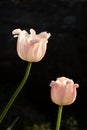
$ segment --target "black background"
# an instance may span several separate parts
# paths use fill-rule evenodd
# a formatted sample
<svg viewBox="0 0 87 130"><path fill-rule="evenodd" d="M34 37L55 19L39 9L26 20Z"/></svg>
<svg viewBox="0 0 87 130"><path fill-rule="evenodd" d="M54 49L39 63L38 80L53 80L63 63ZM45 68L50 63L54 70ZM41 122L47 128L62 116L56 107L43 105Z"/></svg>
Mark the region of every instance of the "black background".
<svg viewBox="0 0 87 130"><path fill-rule="evenodd" d="M29 32L30 28L36 29L37 34L43 31L51 32L51 37L49 38L49 42L47 46L47 51L45 57L39 62L32 64L31 72L26 84L21 92L13 104L5 118L1 126L5 128L14 120L16 116L27 118L32 122L40 121L42 117L37 115L41 115L48 116L44 119L52 122L56 120L57 110L57 105L53 104L50 98L50 90L49 83L54 80L58 77L63 76L73 79L76 84L77 82L80 86L77 91L77 96L76 100L72 105L64 107L64 113L74 115L76 120L78 121L78 129L86 129L87 127L86 123L87 111L86 113L87 105L86 97L87 89L87 49L87 1L73 0L74 1L66 0L9 0L1 0L0 3L0 112L1 112L11 96L15 90L22 79L27 65L27 62L21 60L18 56L16 50L16 43L17 39L14 39L12 35L12 30L16 28L24 29Z"/></svg>

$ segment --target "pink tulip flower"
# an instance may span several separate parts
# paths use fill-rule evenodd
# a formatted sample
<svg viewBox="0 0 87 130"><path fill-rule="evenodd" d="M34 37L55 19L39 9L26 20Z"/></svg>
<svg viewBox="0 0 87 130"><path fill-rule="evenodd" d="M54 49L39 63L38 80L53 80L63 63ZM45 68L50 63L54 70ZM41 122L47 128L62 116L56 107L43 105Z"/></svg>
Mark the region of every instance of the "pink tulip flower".
<svg viewBox="0 0 87 130"><path fill-rule="evenodd" d="M78 84L74 84L73 80L65 77L59 77L61 78L57 78L56 81L51 81L50 85L51 87L51 98L54 103L58 105L69 105L73 103L75 101L77 94L76 88L80 87L79 86Z"/></svg>
<svg viewBox="0 0 87 130"><path fill-rule="evenodd" d="M37 62L41 60L44 56L46 52L47 47L48 39L51 35L50 33L45 32L41 32L41 33L37 35L35 31L36 30L30 29L30 34L24 30L18 29L16 29L12 31L12 35L13 33L14 37L18 37L17 44L17 52L20 58L26 61L31 62Z"/></svg>

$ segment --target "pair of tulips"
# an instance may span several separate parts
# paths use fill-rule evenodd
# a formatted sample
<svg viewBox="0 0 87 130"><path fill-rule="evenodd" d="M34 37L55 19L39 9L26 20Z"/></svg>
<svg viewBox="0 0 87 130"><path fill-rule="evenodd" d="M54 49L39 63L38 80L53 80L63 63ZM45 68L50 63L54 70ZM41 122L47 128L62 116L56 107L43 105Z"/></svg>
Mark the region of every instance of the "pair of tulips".
<svg viewBox="0 0 87 130"><path fill-rule="evenodd" d="M14 37L18 37L17 42L17 52L20 58L23 60L30 62L38 62L44 57L45 53L46 53L48 40L51 35L50 33L45 32L39 33L41 34L36 34L35 30L31 29L30 30L30 34L24 30L19 29L15 29L14 31L13 29L12 35L13 33ZM58 105L69 105L73 103L75 101L77 94L76 88L80 87L79 86L78 84L74 84L74 81L71 79L64 77L60 77L55 80L57 81L51 81L50 85L51 87L51 98L54 103Z"/></svg>

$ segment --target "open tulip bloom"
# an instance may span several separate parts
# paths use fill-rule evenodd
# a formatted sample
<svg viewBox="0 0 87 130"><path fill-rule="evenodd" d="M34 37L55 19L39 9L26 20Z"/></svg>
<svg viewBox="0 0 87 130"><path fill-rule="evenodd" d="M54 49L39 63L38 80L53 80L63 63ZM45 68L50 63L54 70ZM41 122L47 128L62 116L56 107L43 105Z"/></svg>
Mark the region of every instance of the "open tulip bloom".
<svg viewBox="0 0 87 130"><path fill-rule="evenodd" d="M71 79L64 77L60 77L55 80L57 81L51 81L50 85L51 87L51 98L54 103L60 106L59 107L59 108L57 120L56 130L59 130L60 126L61 117L62 111L62 107L65 105L69 105L73 103L75 101L77 94L76 88L80 87L79 86L76 82L76 84L73 83L75 82Z"/></svg>
<svg viewBox="0 0 87 130"><path fill-rule="evenodd" d="M14 37L18 37L17 44L17 52L20 58L26 61L31 62L37 62L41 60L44 56L46 52L47 47L48 39L51 35L50 33L44 32L39 33L41 34L36 34L36 33L34 29L30 29L30 34L24 30L18 29L16 29L12 31L12 35L13 33Z"/></svg>
<svg viewBox="0 0 87 130"><path fill-rule="evenodd" d="M25 74L21 82L16 90L10 99L3 111L0 116L0 123L1 123L9 109L13 103L15 99L19 93L22 89L25 84L30 73L30 69L31 69L32 62L39 62L44 56L46 52L47 48L48 39L51 35L50 33L44 32L39 33L41 34L36 34L35 30L34 29L30 29L30 34L24 30L18 29L16 29L12 31L12 34L13 36L18 38L17 41L17 53L19 57L23 60L28 62L27 68L26 69Z"/></svg>

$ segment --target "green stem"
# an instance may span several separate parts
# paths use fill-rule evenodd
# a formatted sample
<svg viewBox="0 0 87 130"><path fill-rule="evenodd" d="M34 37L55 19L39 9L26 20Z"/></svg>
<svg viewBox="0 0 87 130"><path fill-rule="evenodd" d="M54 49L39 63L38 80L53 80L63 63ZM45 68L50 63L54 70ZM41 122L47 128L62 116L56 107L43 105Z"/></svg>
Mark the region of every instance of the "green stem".
<svg viewBox="0 0 87 130"><path fill-rule="evenodd" d="M28 63L25 73L24 78L23 79L14 93L10 99L6 106L2 112L0 116L0 123L1 123L7 113L9 109L13 103L15 99L19 93L22 89L24 85L25 84L30 72L31 67L32 63Z"/></svg>
<svg viewBox="0 0 87 130"><path fill-rule="evenodd" d="M19 118L18 116L14 121L7 129L7 130L11 130L14 126L18 120Z"/></svg>
<svg viewBox="0 0 87 130"><path fill-rule="evenodd" d="M59 130L60 128L61 119L63 106L61 105L60 104L58 111L57 121L56 126L56 130Z"/></svg>

